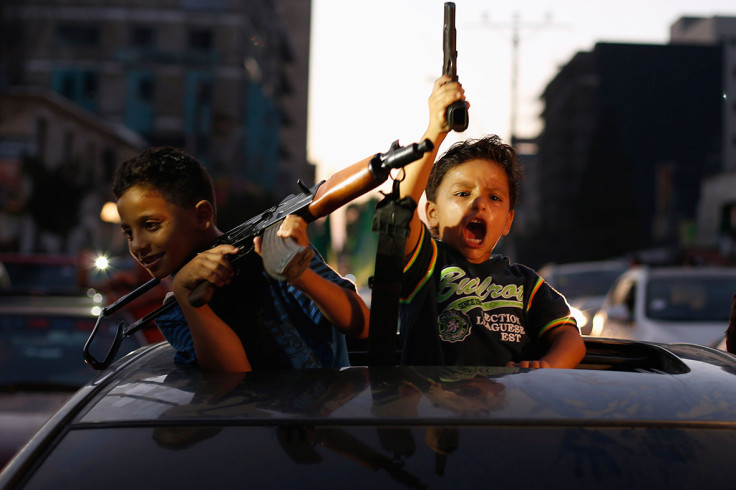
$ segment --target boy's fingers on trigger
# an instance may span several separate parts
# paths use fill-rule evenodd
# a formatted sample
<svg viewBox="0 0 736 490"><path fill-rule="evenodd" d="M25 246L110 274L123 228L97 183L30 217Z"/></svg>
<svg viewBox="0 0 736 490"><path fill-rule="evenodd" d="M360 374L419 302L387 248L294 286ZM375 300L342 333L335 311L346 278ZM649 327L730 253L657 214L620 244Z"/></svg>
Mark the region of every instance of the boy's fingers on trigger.
<svg viewBox="0 0 736 490"><path fill-rule="evenodd" d="M450 80L450 76L448 75L442 75L441 77L435 80L435 86L441 86L447 84Z"/></svg>
<svg viewBox="0 0 736 490"><path fill-rule="evenodd" d="M292 238L299 244L303 246L308 245L309 241L306 229L306 222L303 218L293 215L289 215L284 221L277 232L277 236L284 238Z"/></svg>
<svg viewBox="0 0 736 490"><path fill-rule="evenodd" d="M232 245L228 244L222 244L213 248L201 253L200 255L206 254L219 255L219 256L226 255L230 255L235 254L239 252L238 248Z"/></svg>
<svg viewBox="0 0 736 490"><path fill-rule="evenodd" d="M259 255L263 254L262 253L262 240L263 240L261 236L257 236L253 238L253 243L254 251Z"/></svg>

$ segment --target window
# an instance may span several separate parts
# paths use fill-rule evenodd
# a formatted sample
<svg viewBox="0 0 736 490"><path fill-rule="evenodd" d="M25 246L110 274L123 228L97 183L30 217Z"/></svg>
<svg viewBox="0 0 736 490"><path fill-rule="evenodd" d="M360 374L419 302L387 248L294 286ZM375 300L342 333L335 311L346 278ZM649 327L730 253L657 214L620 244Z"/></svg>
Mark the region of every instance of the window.
<svg viewBox="0 0 736 490"><path fill-rule="evenodd" d="M99 91L99 78L96 72L87 70L67 69L59 69L54 72L53 79L53 87L56 92L72 100L86 109L92 112L96 112L98 107Z"/></svg>
<svg viewBox="0 0 736 490"><path fill-rule="evenodd" d="M153 27L142 27L138 26L131 29L130 36L130 45L141 48L151 48L155 46L155 33Z"/></svg>
<svg viewBox="0 0 736 490"><path fill-rule="evenodd" d="M99 44L100 40L100 28L96 26L88 26L72 24L64 24L57 26L57 38L63 43L74 46L94 46Z"/></svg>
<svg viewBox="0 0 736 490"><path fill-rule="evenodd" d="M103 179L108 183L113 181L114 173L118 158L115 150L111 147L107 147L103 150L102 155Z"/></svg>
<svg viewBox="0 0 736 490"><path fill-rule="evenodd" d="M150 135L153 128L154 114L155 91L156 91L155 79L152 73L148 71L131 70L128 75L128 92L126 98L126 105L125 124L130 128L146 136Z"/></svg>
<svg viewBox="0 0 736 490"><path fill-rule="evenodd" d="M86 107L92 107L96 106L98 95L98 77L96 72L86 71L82 75L82 95L85 108Z"/></svg>
<svg viewBox="0 0 736 490"><path fill-rule="evenodd" d="M204 51L208 51L212 49L213 41L213 36L212 31L204 29L198 29L196 30L191 30L189 33L189 40L188 44L190 49Z"/></svg>
<svg viewBox="0 0 736 490"><path fill-rule="evenodd" d="M154 91L152 78L141 78L138 82L138 98L142 101L147 101L149 102L153 100L153 93Z"/></svg>

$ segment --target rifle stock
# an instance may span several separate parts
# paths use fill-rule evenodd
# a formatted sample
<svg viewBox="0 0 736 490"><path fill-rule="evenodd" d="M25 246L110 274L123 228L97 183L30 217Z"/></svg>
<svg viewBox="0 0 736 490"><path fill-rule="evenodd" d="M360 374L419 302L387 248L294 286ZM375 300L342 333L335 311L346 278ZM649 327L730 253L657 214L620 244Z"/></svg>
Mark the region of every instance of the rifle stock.
<svg viewBox="0 0 736 490"><path fill-rule="evenodd" d="M335 173L329 180L325 182L317 189L312 202L308 206L309 214L316 219L326 216L345 204L365 193L362 189L370 190L380 184L369 170L371 160L375 157L369 157Z"/></svg>

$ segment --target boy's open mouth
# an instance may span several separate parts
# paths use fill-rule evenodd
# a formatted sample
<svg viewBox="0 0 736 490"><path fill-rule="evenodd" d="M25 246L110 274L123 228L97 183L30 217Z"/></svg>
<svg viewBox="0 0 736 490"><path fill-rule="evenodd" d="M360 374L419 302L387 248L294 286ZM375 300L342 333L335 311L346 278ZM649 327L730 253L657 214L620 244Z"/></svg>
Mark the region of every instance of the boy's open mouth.
<svg viewBox="0 0 736 490"><path fill-rule="evenodd" d="M163 255L164 254L155 254L157 255L152 255L140 258L140 262L144 267L149 268L159 260Z"/></svg>
<svg viewBox="0 0 736 490"><path fill-rule="evenodd" d="M464 238L468 244L473 245L480 245L483 241L486 235L486 224L484 221L477 218L474 218L467 223L463 231Z"/></svg>

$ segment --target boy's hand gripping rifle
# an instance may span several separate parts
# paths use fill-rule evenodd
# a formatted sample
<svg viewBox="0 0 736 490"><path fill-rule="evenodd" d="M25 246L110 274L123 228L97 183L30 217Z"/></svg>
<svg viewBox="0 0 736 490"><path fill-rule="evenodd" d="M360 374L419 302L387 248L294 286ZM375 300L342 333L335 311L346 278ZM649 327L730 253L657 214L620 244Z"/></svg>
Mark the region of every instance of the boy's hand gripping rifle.
<svg viewBox="0 0 736 490"><path fill-rule="evenodd" d="M457 68L456 34L455 21L455 4L447 1L444 5L443 49L443 75L447 75L451 77L451 81L458 81ZM446 109L446 119L450 129L458 132L462 132L466 130L469 123L467 102L461 101L455 101Z"/></svg>
<svg viewBox="0 0 736 490"><path fill-rule="evenodd" d="M253 239L264 234L269 228L278 224L291 214L299 215L309 223L327 215L358 197L376 188L388 179L391 170L399 168L419 159L426 152L434 148L431 141L425 140L402 148L396 140L387 153L378 153L337 172L328 181L319 183L310 189L298 182L302 192L288 197L278 204L237 226L216 239L212 247L226 243L234 245L240 249L239 253L231 256L230 261L236 269L239 258L253 251ZM171 294L160 307L127 326L124 321L119 324L112 344L104 360L99 361L90 352L93 339L97 334L103 318L116 312L160 283L160 278L153 278L136 289L103 309L98 317L97 322L84 347L83 353L85 362L98 370L106 368L113 360L119 349L122 339L129 336L174 306L177 302ZM209 301L216 287L204 281L192 293L188 300L194 306L201 306ZM298 250L291 249L286 252L299 256ZM288 267L288 261L283 261L284 268ZM265 243L263 253L267 253L266 247Z"/></svg>

